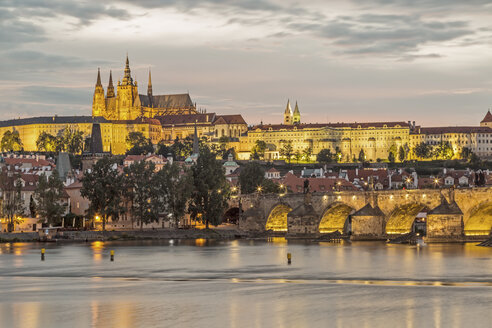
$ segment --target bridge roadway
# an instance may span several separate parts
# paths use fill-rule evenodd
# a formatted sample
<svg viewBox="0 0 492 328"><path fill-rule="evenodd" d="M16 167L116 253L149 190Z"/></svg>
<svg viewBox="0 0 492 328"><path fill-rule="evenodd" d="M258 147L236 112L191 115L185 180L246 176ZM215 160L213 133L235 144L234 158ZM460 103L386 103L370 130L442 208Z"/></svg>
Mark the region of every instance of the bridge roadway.
<svg viewBox="0 0 492 328"><path fill-rule="evenodd" d="M319 234L338 230L345 233L350 232L355 236L379 237L410 232L419 213L427 213L421 221L425 222L429 234L436 237L479 236L489 235L492 227L492 188L464 188L462 189L426 189L370 191L348 191L302 194L298 193L286 194L251 194L238 196L230 200L230 211L238 210L239 202L242 208L239 224L240 229L248 231L262 231L271 230L281 232Z"/></svg>

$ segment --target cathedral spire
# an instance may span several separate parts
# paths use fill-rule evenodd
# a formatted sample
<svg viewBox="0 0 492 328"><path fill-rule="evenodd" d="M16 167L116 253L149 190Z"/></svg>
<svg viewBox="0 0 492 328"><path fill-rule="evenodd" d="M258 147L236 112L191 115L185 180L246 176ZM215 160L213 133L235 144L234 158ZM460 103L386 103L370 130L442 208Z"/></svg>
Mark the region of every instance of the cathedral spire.
<svg viewBox="0 0 492 328"><path fill-rule="evenodd" d="M133 84L133 80L132 80L130 68L129 63L128 55L127 53L126 59L126 63L124 73L124 77L122 81L122 84L125 85L131 85Z"/></svg>
<svg viewBox="0 0 492 328"><path fill-rule="evenodd" d="M115 96L114 92L114 88L112 78L112 72L110 69L109 84L108 82L107 94L107 98L110 98Z"/></svg>
<svg viewBox="0 0 492 328"><path fill-rule="evenodd" d="M292 123L295 124L300 124L300 120L301 116L297 102L296 100L295 108L292 119Z"/></svg>
<svg viewBox="0 0 492 328"><path fill-rule="evenodd" d="M286 108L284 112L284 125L292 125L293 117L291 106L290 104L290 100L289 99Z"/></svg>
<svg viewBox="0 0 492 328"><path fill-rule="evenodd" d="M100 74L100 68L98 68L98 72L96 86L102 86Z"/></svg>
<svg viewBox="0 0 492 328"><path fill-rule="evenodd" d="M152 88L151 75L151 71L149 67L149 72L148 87L147 93L150 98L152 95Z"/></svg>

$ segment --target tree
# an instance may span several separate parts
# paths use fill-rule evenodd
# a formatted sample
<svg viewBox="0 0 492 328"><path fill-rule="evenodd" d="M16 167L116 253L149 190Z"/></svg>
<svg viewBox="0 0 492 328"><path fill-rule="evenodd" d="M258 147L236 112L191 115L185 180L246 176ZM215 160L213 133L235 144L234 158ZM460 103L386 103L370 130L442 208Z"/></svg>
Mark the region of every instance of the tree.
<svg viewBox="0 0 492 328"><path fill-rule="evenodd" d="M440 142L434 150L434 154L436 158L446 159L450 159L454 156L454 152L452 147L450 143L447 141L443 142Z"/></svg>
<svg viewBox="0 0 492 328"><path fill-rule="evenodd" d="M249 162L244 166L242 167L239 178L239 182L242 194L249 194L255 192L259 186L261 186L265 178L265 170L261 167L259 163L253 162Z"/></svg>
<svg viewBox="0 0 492 328"><path fill-rule="evenodd" d="M397 153L398 149L396 144L392 144L388 150L388 159L389 161L393 163L396 159L398 154ZM392 156L393 160L391 161L390 158L390 154L392 154Z"/></svg>
<svg viewBox="0 0 492 328"><path fill-rule="evenodd" d="M390 163L394 163L395 161L395 157L393 153L394 152L389 152L388 156L388 160Z"/></svg>
<svg viewBox="0 0 492 328"><path fill-rule="evenodd" d="M162 140L158 143L157 147L157 151L156 154L159 155L166 157L167 157L170 153L173 158L174 156L174 151L171 146L167 146Z"/></svg>
<svg viewBox="0 0 492 328"><path fill-rule="evenodd" d="M365 154L364 150L362 148L359 153L359 154L358 158L359 162L364 162L366 157Z"/></svg>
<svg viewBox="0 0 492 328"><path fill-rule="evenodd" d="M191 172L187 169L182 169L180 165L175 162L165 166L154 175L152 184L156 187L158 198L155 200L160 213L168 213L175 223L175 227L178 228L180 220L182 219L185 213L188 201L189 201L193 184Z"/></svg>
<svg viewBox="0 0 492 328"><path fill-rule="evenodd" d="M84 139L83 132L78 130L74 130L67 128L65 131L63 136L64 136L63 140L65 144L65 151L66 151L72 154L78 154L82 152L83 148Z"/></svg>
<svg viewBox="0 0 492 328"><path fill-rule="evenodd" d="M262 189L262 193L267 193L265 194L272 193L278 193L280 192L280 188L278 184L274 182L270 179L264 179L262 183L261 184Z"/></svg>
<svg viewBox="0 0 492 328"><path fill-rule="evenodd" d="M217 156L224 159L227 155L226 156L227 150L227 146L230 141L229 137L227 136L223 136L219 138L219 146L217 150Z"/></svg>
<svg viewBox="0 0 492 328"><path fill-rule="evenodd" d="M36 204L34 200L32 193L30 197L29 208L30 215L32 218L36 217L36 212L37 214L36 208Z"/></svg>
<svg viewBox="0 0 492 328"><path fill-rule="evenodd" d="M309 146L305 148L302 153L304 160L308 162L311 160L311 156L313 151L313 148L310 146Z"/></svg>
<svg viewBox="0 0 492 328"><path fill-rule="evenodd" d="M321 163L326 164L330 163L334 161L334 154L332 154L330 149L323 149L318 153L317 158L317 162Z"/></svg>
<svg viewBox="0 0 492 328"><path fill-rule="evenodd" d="M23 215L24 211L23 202L21 196L21 192L22 184L20 180L20 175L9 170L3 170L0 175L0 188L3 194L1 200L1 208L2 216L6 218L8 222L7 226L9 232L14 231L14 225L16 222L17 217Z"/></svg>
<svg viewBox="0 0 492 328"><path fill-rule="evenodd" d="M1 150L4 151L18 151L22 150L22 146L23 146L22 142L20 138L19 131L15 130L12 132L8 129L3 135L3 136L0 143L1 145Z"/></svg>
<svg viewBox="0 0 492 328"><path fill-rule="evenodd" d="M401 146L399 148L398 154L398 158L400 162L403 162L404 161L406 157L406 153L404 148L405 147Z"/></svg>
<svg viewBox="0 0 492 328"><path fill-rule="evenodd" d="M209 223L216 226L222 222L223 215L227 205L227 201L229 193L228 186L222 165L215 159L215 155L207 148L201 148L196 164L192 166L193 188L189 210L193 218L198 219L205 223L208 230Z"/></svg>
<svg viewBox="0 0 492 328"><path fill-rule="evenodd" d="M281 156L287 159L289 163L290 164L292 156L293 156L294 152L291 139L290 141L284 142L284 144L280 150L279 152Z"/></svg>
<svg viewBox="0 0 492 328"><path fill-rule="evenodd" d="M36 144L38 151L43 152L41 151L48 152L52 152L56 151L57 145L57 138L54 136L46 132L42 132L38 137L36 143Z"/></svg>
<svg viewBox="0 0 492 328"><path fill-rule="evenodd" d="M463 159L469 160L471 157L473 153L470 148L467 147L463 147L461 151L460 157Z"/></svg>
<svg viewBox="0 0 492 328"><path fill-rule="evenodd" d="M139 224L141 229L143 229L143 224L148 224L159 220L159 215L158 206L156 206L157 197L157 189L155 188L154 179L155 163L144 161L139 161L129 166L124 168L123 185L123 190L127 191L126 198L130 204L130 212L133 218L136 218Z"/></svg>
<svg viewBox="0 0 492 328"><path fill-rule="evenodd" d="M81 195L89 200L88 216L92 217L98 214L102 220L103 231L109 218L117 220L120 214L124 213L125 209L123 205L123 199L124 191L123 189L122 176L118 173L116 160L109 157L104 157L96 162L92 169L87 171L82 179Z"/></svg>
<svg viewBox="0 0 492 328"><path fill-rule="evenodd" d="M252 148L251 155L252 159L258 160L263 159L264 159L266 148L267 150L267 145L265 141L261 140L256 140L254 147Z"/></svg>
<svg viewBox="0 0 492 328"><path fill-rule="evenodd" d="M132 155L144 155L149 153L153 153L154 151L153 145L151 139L144 136L142 132L130 132L126 138L127 150L127 154Z"/></svg>
<svg viewBox="0 0 492 328"><path fill-rule="evenodd" d="M294 154L294 157L297 163L300 163L298 162L302 159L302 155L300 151L298 150L296 150Z"/></svg>
<svg viewBox="0 0 492 328"><path fill-rule="evenodd" d="M57 172L55 169L49 177L43 174L39 177L39 181L35 193L35 197L37 212L41 218L45 220L50 224L59 224L66 210L66 204L62 203L64 188L63 183L59 177Z"/></svg>
<svg viewBox="0 0 492 328"><path fill-rule="evenodd" d="M415 145L414 152L415 154L418 158L423 159L427 159L431 157L432 155L432 147L424 142L421 142L421 143L416 146Z"/></svg>

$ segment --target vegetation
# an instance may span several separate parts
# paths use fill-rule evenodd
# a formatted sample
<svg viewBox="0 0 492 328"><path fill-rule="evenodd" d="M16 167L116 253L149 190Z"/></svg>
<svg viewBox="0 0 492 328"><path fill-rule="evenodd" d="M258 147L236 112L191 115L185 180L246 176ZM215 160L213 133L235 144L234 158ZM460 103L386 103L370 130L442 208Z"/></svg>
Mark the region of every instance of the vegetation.
<svg viewBox="0 0 492 328"><path fill-rule="evenodd" d="M292 141L290 140L286 142L285 141L279 152L280 156L284 157L289 163L289 164L291 163L291 159L294 154L294 150L293 148Z"/></svg>
<svg viewBox="0 0 492 328"><path fill-rule="evenodd" d="M8 152L17 151L21 151L23 146L22 142L20 138L19 131L15 130L12 132L9 130L4 133L0 142L2 152L3 151L10 151Z"/></svg>
<svg viewBox="0 0 492 328"><path fill-rule="evenodd" d="M258 140L255 142L255 146L252 148L251 153L251 159L255 160L259 160L264 159L265 153L265 152L267 148L266 142L262 140Z"/></svg>
<svg viewBox="0 0 492 328"><path fill-rule="evenodd" d="M216 226L222 222L222 218L227 205L228 194L229 194L228 186L221 163L216 160L215 155L206 147L200 150L200 154L195 165L191 168L193 179L193 189L189 209L192 217L205 223L207 229L210 223Z"/></svg>
<svg viewBox="0 0 492 328"><path fill-rule="evenodd" d="M155 186L157 194L157 199L155 199L159 213L168 213L168 219L174 219L175 227L179 227L179 222L185 214L188 201L190 197L193 183L191 174L188 169L182 169L176 162L171 165L167 165L155 174L152 180L152 184Z"/></svg>
<svg viewBox="0 0 492 328"><path fill-rule="evenodd" d="M400 145L398 153L398 158L400 162L403 162L406 158L406 152L404 147Z"/></svg>
<svg viewBox="0 0 492 328"><path fill-rule="evenodd" d="M64 188L63 183L59 177L57 172L55 169L49 177L44 174L41 175L35 192L36 210L40 217L46 221L49 224L55 225L60 223L66 209L67 204L63 203L63 198Z"/></svg>
<svg viewBox="0 0 492 328"><path fill-rule="evenodd" d="M0 188L3 194L0 200L2 216L8 220L7 228L9 232L14 231L14 225L16 222L16 218L24 214L24 210L23 203L21 196L21 191L22 185L20 179L20 175L11 171L7 170L3 170L0 175Z"/></svg>
<svg viewBox="0 0 492 328"><path fill-rule="evenodd" d="M241 168L241 172L239 177L239 181L241 193L246 194L252 193L256 191L259 186L261 186L265 175L265 171L258 162L250 162Z"/></svg>
<svg viewBox="0 0 492 328"><path fill-rule="evenodd" d="M128 201L132 218L136 218L141 229L143 229L143 224L148 224L159 220L158 194L153 177L155 169L155 163L144 161L140 161L124 168L124 173L122 181L123 189L125 192L125 199Z"/></svg>
<svg viewBox="0 0 492 328"><path fill-rule="evenodd" d="M334 160L335 162L335 154L332 154L330 149L323 149L318 153L317 158L317 162L324 164L328 164L333 162Z"/></svg>
<svg viewBox="0 0 492 328"><path fill-rule="evenodd" d="M125 211L122 200L124 195L123 184L123 177L119 174L115 160L108 157L104 157L95 163L91 170L87 171L82 179L82 184L81 195L89 200L90 204L88 210L88 214L91 218L97 215L101 218L103 231L110 216L113 220L117 220L121 214Z"/></svg>
<svg viewBox="0 0 492 328"><path fill-rule="evenodd" d="M127 155L145 155L149 153L154 153L154 149L151 139L145 137L142 132L130 132L126 138L126 142L128 151L127 150Z"/></svg>
<svg viewBox="0 0 492 328"><path fill-rule="evenodd" d="M361 149L359 153L358 160L360 162L365 162L365 157L366 159L365 153L363 149Z"/></svg>
<svg viewBox="0 0 492 328"><path fill-rule="evenodd" d="M415 156L420 159L427 159L431 157L432 155L432 147L424 142L421 142L421 143L416 146L415 145L414 152Z"/></svg>

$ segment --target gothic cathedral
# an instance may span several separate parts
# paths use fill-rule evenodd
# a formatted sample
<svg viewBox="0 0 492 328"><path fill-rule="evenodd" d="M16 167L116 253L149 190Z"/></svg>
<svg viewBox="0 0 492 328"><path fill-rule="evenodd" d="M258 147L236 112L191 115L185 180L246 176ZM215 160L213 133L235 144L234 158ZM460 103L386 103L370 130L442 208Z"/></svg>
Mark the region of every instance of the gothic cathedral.
<svg viewBox="0 0 492 328"><path fill-rule="evenodd" d="M126 59L126 64L122 81L118 81L116 95L114 89L111 70L110 73L106 96L101 81L100 72L98 68L97 80L94 93L92 109L92 117L103 117L109 120L134 120L141 117L150 118L174 114L193 114L197 113L196 108L188 94L160 95L153 95L152 89L151 74L149 69L149 77L147 95L143 95L138 93L137 81L133 81L130 70L128 56Z"/></svg>

